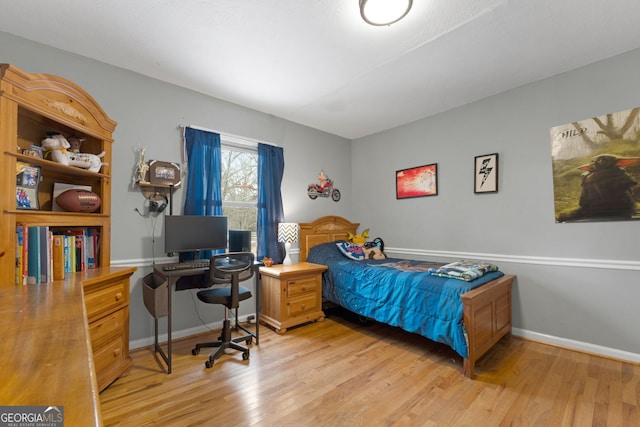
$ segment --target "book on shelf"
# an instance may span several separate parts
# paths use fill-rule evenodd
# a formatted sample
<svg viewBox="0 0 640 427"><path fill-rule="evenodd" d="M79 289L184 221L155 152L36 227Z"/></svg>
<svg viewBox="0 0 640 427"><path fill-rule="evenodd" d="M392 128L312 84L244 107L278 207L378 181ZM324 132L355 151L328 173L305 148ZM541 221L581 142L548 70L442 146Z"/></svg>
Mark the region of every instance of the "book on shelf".
<svg viewBox="0 0 640 427"><path fill-rule="evenodd" d="M66 273L79 272L99 267L99 245L100 233L98 228L88 227L71 228L42 226L30 226L16 225L15 270L15 285L48 283L54 280L63 280Z"/></svg>
<svg viewBox="0 0 640 427"><path fill-rule="evenodd" d="M94 268L100 267L100 230L97 228L89 228L89 232L93 243L93 252L94 264Z"/></svg>
<svg viewBox="0 0 640 427"><path fill-rule="evenodd" d="M26 261L27 253L27 243L24 237L28 238L26 227L19 225L16 228L16 260L15 283L17 285L26 285L27 281L27 265Z"/></svg>
<svg viewBox="0 0 640 427"><path fill-rule="evenodd" d="M23 285L26 285L28 281L28 227L24 225L23 230L24 234L23 241L23 269L22 273L23 277Z"/></svg>
<svg viewBox="0 0 640 427"><path fill-rule="evenodd" d="M53 280L63 280L65 276L65 272L64 265L65 261L64 256L64 236L55 233L52 237L52 263L53 261L52 276Z"/></svg>
<svg viewBox="0 0 640 427"><path fill-rule="evenodd" d="M72 271L75 272L85 271L87 269L88 261L86 248L87 228L73 228L64 231L64 234L69 235L71 238L73 251L72 252Z"/></svg>
<svg viewBox="0 0 640 427"><path fill-rule="evenodd" d="M40 249L40 232L38 226L27 226L28 234L28 251L27 264L28 270L27 284L39 284L41 281L41 262L40 258L41 254Z"/></svg>
<svg viewBox="0 0 640 427"><path fill-rule="evenodd" d="M73 242L73 247L75 247L72 237L74 236L63 235L64 259L64 269L65 273L69 273L73 271L72 268L72 259L74 251L71 250L72 244Z"/></svg>
<svg viewBox="0 0 640 427"><path fill-rule="evenodd" d="M37 228L40 235L39 237L40 253L40 283L47 283L51 281L51 244L49 226L38 226Z"/></svg>
<svg viewBox="0 0 640 427"><path fill-rule="evenodd" d="M95 247L95 242L94 240L95 230L90 228L87 229L85 245L86 254L87 262L87 268L89 269L96 268Z"/></svg>

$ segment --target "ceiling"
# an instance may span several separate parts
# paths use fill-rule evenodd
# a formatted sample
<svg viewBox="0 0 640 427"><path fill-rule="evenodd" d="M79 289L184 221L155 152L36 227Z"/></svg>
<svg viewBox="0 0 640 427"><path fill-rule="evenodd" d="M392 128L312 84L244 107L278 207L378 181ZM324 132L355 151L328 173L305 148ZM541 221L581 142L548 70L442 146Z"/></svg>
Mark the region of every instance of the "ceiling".
<svg viewBox="0 0 640 427"><path fill-rule="evenodd" d="M416 0L407 18L388 27L373 27L361 21L357 0L56 0L0 0L0 30L193 90L350 139L354 139L392 128L540 79L640 47L640 1L629 0Z"/></svg>

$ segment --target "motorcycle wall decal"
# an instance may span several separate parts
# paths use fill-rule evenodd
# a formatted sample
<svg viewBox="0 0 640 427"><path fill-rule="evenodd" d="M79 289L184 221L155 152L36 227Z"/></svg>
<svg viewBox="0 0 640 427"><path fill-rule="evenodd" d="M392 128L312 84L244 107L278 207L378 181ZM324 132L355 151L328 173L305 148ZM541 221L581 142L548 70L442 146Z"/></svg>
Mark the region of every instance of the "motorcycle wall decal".
<svg viewBox="0 0 640 427"><path fill-rule="evenodd" d="M340 191L334 187L332 180L321 171L318 177L319 184L311 184L308 186L307 193L310 198L314 200L318 197L331 197L332 201L338 202L341 197Z"/></svg>

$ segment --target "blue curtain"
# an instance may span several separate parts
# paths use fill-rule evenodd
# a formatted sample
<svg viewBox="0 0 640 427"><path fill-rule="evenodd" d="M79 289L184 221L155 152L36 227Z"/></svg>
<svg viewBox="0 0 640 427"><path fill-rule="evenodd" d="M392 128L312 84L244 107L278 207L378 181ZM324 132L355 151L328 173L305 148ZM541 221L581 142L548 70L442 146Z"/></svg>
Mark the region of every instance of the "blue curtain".
<svg viewBox="0 0 640 427"><path fill-rule="evenodd" d="M221 165L221 146L219 134L186 127L184 133L185 145L188 163L188 172L184 210L184 215L192 215L211 216L222 215ZM212 255L213 251L203 251L200 255L200 259L209 259ZM181 259L194 259L194 254L181 254Z"/></svg>
<svg viewBox="0 0 640 427"><path fill-rule="evenodd" d="M277 231L278 223L283 222L284 218L281 191L281 186L284 170L284 157L282 148L260 143L258 143L258 190L257 235L257 259L260 260L265 256L271 257L277 265L284 259L284 251L281 244L277 243Z"/></svg>

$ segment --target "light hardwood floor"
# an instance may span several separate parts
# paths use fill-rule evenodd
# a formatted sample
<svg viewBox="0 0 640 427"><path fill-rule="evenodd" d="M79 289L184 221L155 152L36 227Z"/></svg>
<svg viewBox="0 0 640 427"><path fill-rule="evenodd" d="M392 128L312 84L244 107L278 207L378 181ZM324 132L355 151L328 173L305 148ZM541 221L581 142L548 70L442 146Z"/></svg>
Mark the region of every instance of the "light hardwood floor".
<svg viewBox="0 0 640 427"><path fill-rule="evenodd" d="M607 359L516 338L501 342L478 363L474 381L461 375L461 358L447 347L395 328L375 323L361 325L356 318L330 311L330 317L322 321L291 329L283 336L261 326L260 345L251 345L251 359L245 362L238 351L224 356L209 369L203 367L209 351L205 349L197 356L190 355L194 343L218 337L213 333L176 341L174 347L174 372L168 376L149 348L132 351L134 363L129 375L118 379L100 395L105 426L489 426L640 426L640 366Z"/></svg>

